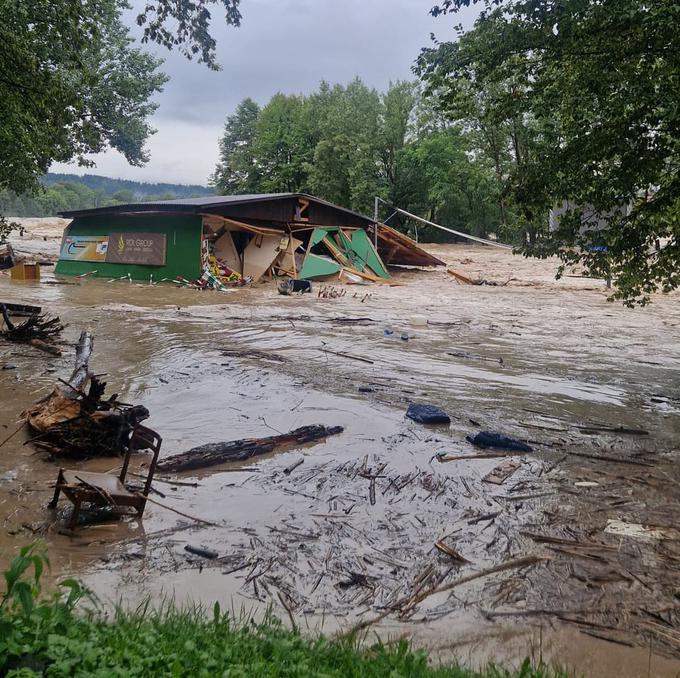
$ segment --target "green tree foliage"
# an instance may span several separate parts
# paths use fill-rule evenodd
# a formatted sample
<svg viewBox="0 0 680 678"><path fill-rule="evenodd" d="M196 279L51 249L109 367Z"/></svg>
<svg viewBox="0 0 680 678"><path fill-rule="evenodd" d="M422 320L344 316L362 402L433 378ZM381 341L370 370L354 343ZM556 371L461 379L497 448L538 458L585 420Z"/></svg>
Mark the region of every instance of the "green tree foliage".
<svg viewBox="0 0 680 678"><path fill-rule="evenodd" d="M151 41L165 46L169 49L176 48L189 59L196 57L199 63L204 63L214 70L220 70L215 53L216 43L210 32L211 13L209 5L222 5L225 12L226 23L238 27L242 18L239 9L240 0L202 0L198 3L194 0L146 0L143 11L137 17L137 23L144 28L143 42Z"/></svg>
<svg viewBox="0 0 680 678"><path fill-rule="evenodd" d="M424 52L420 61L421 72L451 119L473 123L479 130L488 123L500 132L502 159L510 153L513 162L501 162L504 198L516 206L515 224L523 228L532 227L539 237L524 250L533 256L559 255L565 263L582 262L593 276L614 276L617 286L614 296L628 303L645 303L653 290L669 291L680 286L680 109L677 105L677 80L680 69L680 5L674 0L599 0L497 0L489 2L471 30L461 34L456 43L446 43ZM548 210L567 202L568 208L553 231L548 230ZM454 12L471 0L448 0L432 10L435 14ZM602 218L596 229L590 212Z"/></svg>
<svg viewBox="0 0 680 678"><path fill-rule="evenodd" d="M253 142L253 152L257 169L259 192L269 193L299 191L306 180L306 167L310 153L306 136L305 101L303 97L285 95L280 93L273 96L269 103L263 108L257 120Z"/></svg>
<svg viewBox="0 0 680 678"><path fill-rule="evenodd" d="M366 86L357 78L344 87L340 85L330 86L323 82L318 93L312 95L311 107L317 128L317 142L313 152L313 160L309 173L310 192L342 205L348 205L364 213L372 207L374 196L379 193L381 179L378 166L379 158L382 108L379 94Z"/></svg>
<svg viewBox="0 0 680 678"><path fill-rule="evenodd" d="M52 162L76 160L82 165L92 164L86 156L111 148L120 151L131 165L142 165L149 159L144 144L153 130L147 121L157 106L150 101L168 78L157 70L162 61L135 47L121 16L130 7L126 0L0 0L0 181L0 187L19 193L38 190L38 178L46 172ZM153 42L179 50L190 59L194 57L214 69L219 68L215 58L215 41L210 33L210 5L223 5L227 24L240 25L239 0L147 0L136 20L143 29L142 42Z"/></svg>
<svg viewBox="0 0 680 678"><path fill-rule="evenodd" d="M225 126L223 136L220 140L220 161L210 179L211 185L219 186L221 190L228 194L254 192L258 185L259 173L255 160L253 145L260 108L252 99L247 98L239 104L234 114L228 117Z"/></svg>
<svg viewBox="0 0 680 678"><path fill-rule="evenodd" d="M119 20L123 5L119 0L93 0L84 4L78 0L35 0L29 3L18 0L0 0L0 134L0 186L19 192L37 188L37 179L46 172L52 161L66 161L76 158L85 163L85 156L111 147L121 152L131 164L142 164L148 158L143 145L151 130L147 119L156 107L148 99L161 88L167 77L157 71L161 61L132 47L127 30Z"/></svg>
<svg viewBox="0 0 680 678"><path fill-rule="evenodd" d="M409 82L395 82L382 94L356 79L345 86L322 82L317 91L305 97L277 94L260 111L251 100L244 100L227 120L220 144L220 160L211 179L214 189L225 194L264 192L307 192L360 212L372 214L375 196L408 210L468 231L484 235L499 230L498 191L491 164L484 158L476 159L467 132L446 122L423 98L417 84ZM407 224L394 217L390 223L401 228ZM431 238L442 234L435 231L426 233Z"/></svg>

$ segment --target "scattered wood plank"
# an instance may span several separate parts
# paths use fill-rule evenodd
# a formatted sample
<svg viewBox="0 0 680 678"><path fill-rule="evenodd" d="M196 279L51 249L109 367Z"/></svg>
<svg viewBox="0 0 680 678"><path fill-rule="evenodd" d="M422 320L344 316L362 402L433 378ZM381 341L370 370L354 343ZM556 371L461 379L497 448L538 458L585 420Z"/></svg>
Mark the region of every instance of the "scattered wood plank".
<svg viewBox="0 0 680 678"><path fill-rule="evenodd" d="M535 542L568 546L579 548L599 549L617 551L621 547L594 542L581 542L576 540L557 537L549 535L543 535L526 531L520 531L521 535L531 539Z"/></svg>
<svg viewBox="0 0 680 678"><path fill-rule="evenodd" d="M516 456L516 453L510 452L496 452L494 453L485 453L453 456L443 455L437 456L437 460L442 463L465 460L501 458L503 457Z"/></svg>
<svg viewBox="0 0 680 678"><path fill-rule="evenodd" d="M637 460L629 459L622 457L618 457L607 455L598 455L581 452L576 452L570 451L567 455L589 459L597 461L610 462L621 464L626 464L647 467L653 467L653 463Z"/></svg>
<svg viewBox="0 0 680 678"><path fill-rule="evenodd" d="M617 433L621 435L644 436L649 435L649 431L642 429L638 429L628 428L620 426L616 427L604 426L584 426L577 429L582 433L589 435L596 435L602 433Z"/></svg>
<svg viewBox="0 0 680 678"><path fill-rule="evenodd" d="M452 269L447 269L447 273L451 275L458 283L468 285L475 285L480 284L476 281L475 281L466 275L460 272L456 271Z"/></svg>
<svg viewBox="0 0 680 678"><path fill-rule="evenodd" d="M447 555L456 561L462 563L467 563L471 561L469 561L444 541L443 540L439 540L434 543L435 548L441 552Z"/></svg>
<svg viewBox="0 0 680 678"><path fill-rule="evenodd" d="M483 482L499 485L501 485L519 469L521 465L520 461L512 460L508 460L496 466L496 467L482 478Z"/></svg>
<svg viewBox="0 0 680 678"><path fill-rule="evenodd" d="M414 596L408 600L402 609L402 614L411 610L430 596L452 590L457 587L481 578L509 570L532 566L551 559L545 555L530 555L501 563L490 568L467 575L447 584L432 587ZM360 622L341 634L341 638L355 635L356 633L381 621L394 611L390 608L373 618Z"/></svg>
<svg viewBox="0 0 680 678"><path fill-rule="evenodd" d="M374 361L369 359L349 354L342 352L338 352L323 348L319 350L321 350L325 353L327 353L346 358L351 359L369 364L374 364Z"/></svg>
<svg viewBox="0 0 680 678"><path fill-rule="evenodd" d="M285 468L284 468L283 472L285 475L289 475L297 468L304 463L304 458L301 458L292 464Z"/></svg>

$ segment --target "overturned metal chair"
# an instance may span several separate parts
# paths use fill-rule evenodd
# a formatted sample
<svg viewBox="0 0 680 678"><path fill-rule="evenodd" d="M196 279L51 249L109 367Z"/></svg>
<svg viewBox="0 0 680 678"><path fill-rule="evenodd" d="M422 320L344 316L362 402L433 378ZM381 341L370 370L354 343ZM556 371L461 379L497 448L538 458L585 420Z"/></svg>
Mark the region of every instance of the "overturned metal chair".
<svg viewBox="0 0 680 678"><path fill-rule="evenodd" d="M61 492L74 504L69 527L73 530L77 525L81 505L86 503L93 506L130 507L136 510L139 517L143 514L154 475L163 439L154 430L138 424L132 434L123 461L123 465L119 474L60 469L55 486L55 492L52 500L47 506L55 509ZM153 454L142 492L128 488L125 483L132 451L149 449Z"/></svg>

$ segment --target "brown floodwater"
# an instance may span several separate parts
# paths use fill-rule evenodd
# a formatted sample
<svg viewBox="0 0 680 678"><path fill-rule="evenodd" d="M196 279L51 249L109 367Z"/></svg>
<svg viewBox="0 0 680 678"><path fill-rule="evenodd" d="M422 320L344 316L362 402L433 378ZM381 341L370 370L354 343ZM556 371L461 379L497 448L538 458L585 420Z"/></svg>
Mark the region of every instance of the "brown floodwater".
<svg viewBox="0 0 680 678"><path fill-rule="evenodd" d="M680 392L677 349L680 332L679 296L658 297L650 308L631 310L608 302L601 282L575 278L556 283L550 277L552 262L531 262L480 247L433 246L433 251L466 272L500 282L515 277L506 287L461 286L441 270L396 273L397 286L347 286L342 298L281 297L271 284L224 293L94 280L73 284L16 283L0 275L0 300L40 305L69 324L63 339L72 345L83 328L95 334L92 371L105 374L109 392L150 409L149 424L163 436L163 457L208 442L265 436L307 424L342 425L345 432L313 446L181 476L198 487L157 483L154 499L219 526L197 525L153 504L142 519L84 527L75 536L59 533L69 508L64 501L55 514L46 508L58 465L30 447L24 430L0 447L0 568L37 535L46 541L52 563L51 578L78 575L103 601L136 604L145 597L212 604L260 615L268 603L285 619L284 600L301 626L333 633L375 615L408 593L416 581L445 582L543 548L522 536L524 530L612 542L603 529L610 519L665 525L676 501ZM428 600L408 619L387 618L378 628L387 638L407 634L445 660L454 657L477 665L493 658L516 663L531 652L591 676L674 675L680 672L673 644L650 643L637 633L617 643L580 632L593 627L565 623L565 617L597 608L597 629L626 627L619 616L601 617L605 607L666 614L678 588L675 546L620 539L645 561L640 573L627 560L625 582L597 578L577 559L479 580ZM23 410L71 373L72 349L58 359L23 345L0 344L0 379L0 440L16 430ZM503 459L471 459L440 464L435 454L468 455L477 452L464 438L480 427L532 441L536 453L517 457L519 469L502 487L480 482ZM452 415L451 427L424 428L403 417L409 402L434 402ZM624 464L593 465L571 452L654 461L654 469ZM468 562L455 564L432 547L443 535ZM185 553L186 544L207 546L221 555L215 563ZM63 461L66 467L115 470L117 459L81 462ZM597 428L646 429L646 437L593 431ZM378 473L375 505L362 469ZM495 610L520 612L520 617L491 617ZM281 471L300 458L305 462L288 476ZM644 579L645 566L660 583Z"/></svg>

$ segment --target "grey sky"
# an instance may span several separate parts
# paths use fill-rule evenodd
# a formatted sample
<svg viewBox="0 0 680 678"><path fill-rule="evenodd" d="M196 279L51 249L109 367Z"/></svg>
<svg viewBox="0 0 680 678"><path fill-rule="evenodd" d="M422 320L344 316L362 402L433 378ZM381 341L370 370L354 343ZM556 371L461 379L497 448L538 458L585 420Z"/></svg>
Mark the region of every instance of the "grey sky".
<svg viewBox="0 0 680 678"><path fill-rule="evenodd" d="M458 17L432 18L428 13L435 0L242 0L243 25L237 29L225 25L218 7L213 10L213 32L218 44L218 58L224 70L214 72L177 54L154 48L166 60L163 69L171 78L157 100L160 105L152 121L158 132L148 142L152 160L143 168L130 167L118 153L110 152L93 157L98 166L87 172L142 181L161 181L205 184L217 160L217 143L225 117L232 112L241 99L250 97L263 104L276 92L307 93L315 89L321 80L344 83L358 75L370 86L383 89L393 80L413 78L410 68L421 47L430 44L430 33L434 32L439 39L452 39L453 24L461 20L467 25L477 11L471 10ZM56 163L51 170L82 173L82 168Z"/></svg>

